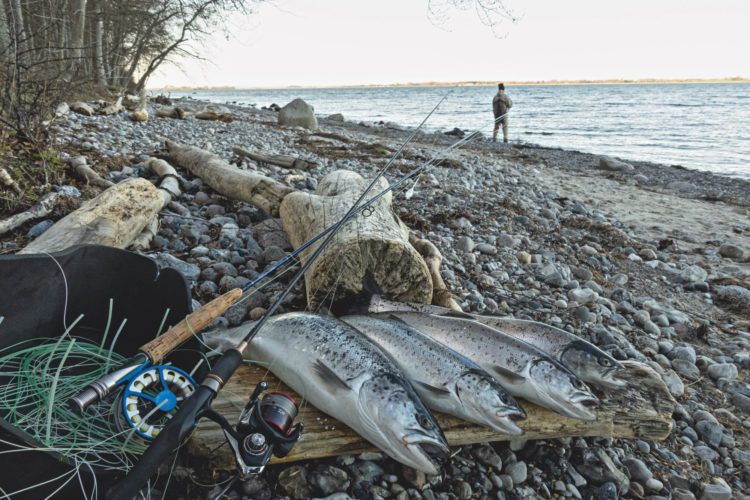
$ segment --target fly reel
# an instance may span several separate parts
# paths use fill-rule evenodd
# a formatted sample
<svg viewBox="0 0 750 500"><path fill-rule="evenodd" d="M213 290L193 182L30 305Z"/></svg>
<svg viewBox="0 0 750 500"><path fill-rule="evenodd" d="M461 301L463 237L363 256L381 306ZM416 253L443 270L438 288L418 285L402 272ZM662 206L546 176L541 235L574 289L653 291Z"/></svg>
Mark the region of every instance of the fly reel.
<svg viewBox="0 0 750 500"><path fill-rule="evenodd" d="M176 411L180 402L192 395L196 388L196 381L186 372L173 366L161 365L154 365L145 368L132 375L125 385L121 395L121 413L118 422L122 428L126 425L130 428L139 436L149 441L155 438Z"/></svg>

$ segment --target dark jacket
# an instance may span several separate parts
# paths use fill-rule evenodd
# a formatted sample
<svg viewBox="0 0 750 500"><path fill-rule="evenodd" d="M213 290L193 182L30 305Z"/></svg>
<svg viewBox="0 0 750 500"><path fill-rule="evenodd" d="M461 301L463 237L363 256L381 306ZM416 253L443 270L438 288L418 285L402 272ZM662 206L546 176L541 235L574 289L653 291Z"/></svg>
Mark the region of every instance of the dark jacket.
<svg viewBox="0 0 750 500"><path fill-rule="evenodd" d="M493 112L495 119L507 113L508 110L512 108L512 100L507 96L503 90L498 90L498 93L494 96L493 101Z"/></svg>

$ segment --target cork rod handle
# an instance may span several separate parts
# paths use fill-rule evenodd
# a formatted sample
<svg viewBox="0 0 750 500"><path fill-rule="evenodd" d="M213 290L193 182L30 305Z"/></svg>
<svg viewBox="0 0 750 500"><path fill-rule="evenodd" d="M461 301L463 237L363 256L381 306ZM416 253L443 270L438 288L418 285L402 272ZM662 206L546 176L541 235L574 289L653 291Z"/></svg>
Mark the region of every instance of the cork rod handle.
<svg viewBox="0 0 750 500"><path fill-rule="evenodd" d="M218 297L187 316L183 320L155 339L140 347L140 351L148 355L152 363L158 363L173 350L190 338L191 335L199 333L240 299L242 293L242 289L236 288Z"/></svg>

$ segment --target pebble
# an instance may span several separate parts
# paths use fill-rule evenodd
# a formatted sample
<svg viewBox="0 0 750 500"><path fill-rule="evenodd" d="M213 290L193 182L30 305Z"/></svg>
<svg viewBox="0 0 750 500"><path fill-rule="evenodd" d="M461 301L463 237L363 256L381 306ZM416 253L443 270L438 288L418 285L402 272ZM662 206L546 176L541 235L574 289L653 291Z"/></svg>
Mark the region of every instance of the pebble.
<svg viewBox="0 0 750 500"><path fill-rule="evenodd" d="M722 244L719 249L719 254L724 257L729 258L736 260L742 260L744 256L744 252L742 248L732 244Z"/></svg>
<svg viewBox="0 0 750 500"><path fill-rule="evenodd" d="M672 370L665 370L664 374L662 374L662 378L669 390L672 395L677 398L681 397L684 394L685 390L684 384L678 375Z"/></svg>
<svg viewBox="0 0 750 500"><path fill-rule="evenodd" d="M523 264L530 264L531 262L531 255L528 253L524 251L521 251L517 252L516 256L519 262Z"/></svg>
<svg viewBox="0 0 750 500"><path fill-rule="evenodd" d="M731 500L732 496L732 489L724 485L716 484L709 484L704 486L703 492L701 496L701 500Z"/></svg>
<svg viewBox="0 0 750 500"><path fill-rule="evenodd" d="M707 368L707 372L710 377L715 380L722 378L732 380L736 379L738 375L738 370L736 365L732 363L719 363L711 365Z"/></svg>
<svg viewBox="0 0 750 500"><path fill-rule="evenodd" d="M579 304L588 304L594 302L599 298L599 294L591 289L585 288L577 288L579 289L570 290L568 293L568 298L570 301L574 301Z"/></svg>
<svg viewBox="0 0 750 500"><path fill-rule="evenodd" d="M680 279L686 283L703 282L707 279L708 275L707 271L700 267L696 265L692 265L685 268L680 274Z"/></svg>
<svg viewBox="0 0 750 500"><path fill-rule="evenodd" d="M510 476L513 481L513 485L519 485L526 481L528 473L527 464L523 461L520 461L506 465L504 472Z"/></svg>
<svg viewBox="0 0 750 500"><path fill-rule="evenodd" d="M37 223L28 230L27 236L32 239L36 238L45 232L54 225L54 221L46 219L48 220L43 220Z"/></svg>
<svg viewBox="0 0 750 500"><path fill-rule="evenodd" d="M723 432L721 425L715 422L708 420L699 421L695 426L695 428L702 440L714 448L721 444Z"/></svg>
<svg viewBox="0 0 750 500"><path fill-rule="evenodd" d="M635 458L630 458L623 461L623 463L627 468L631 478L645 485L646 482L650 480L653 476L652 472L648 469L642 460Z"/></svg>
<svg viewBox="0 0 750 500"><path fill-rule="evenodd" d="M493 255L497 254L498 250L497 249L494 245L492 245L485 243L479 243L473 248L483 254L489 255Z"/></svg>

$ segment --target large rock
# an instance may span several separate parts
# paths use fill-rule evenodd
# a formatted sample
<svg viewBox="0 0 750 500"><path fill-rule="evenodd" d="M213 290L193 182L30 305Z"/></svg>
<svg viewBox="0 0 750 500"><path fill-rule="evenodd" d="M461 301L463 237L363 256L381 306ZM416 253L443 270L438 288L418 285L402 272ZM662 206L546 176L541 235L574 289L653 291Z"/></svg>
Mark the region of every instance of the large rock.
<svg viewBox="0 0 750 500"><path fill-rule="evenodd" d="M318 126L317 120L314 114L314 108L298 97L286 105L280 110L278 118L278 124L288 126L297 126L312 130L316 130Z"/></svg>
<svg viewBox="0 0 750 500"><path fill-rule="evenodd" d="M738 312L743 312L747 313L750 309L750 290L737 285L730 285L726 286L718 286L715 290L715 297L717 301L723 304L726 308L735 310Z"/></svg>
<svg viewBox="0 0 750 500"><path fill-rule="evenodd" d="M607 156L601 156L599 162L599 169L611 171L630 171L634 170L633 165Z"/></svg>

